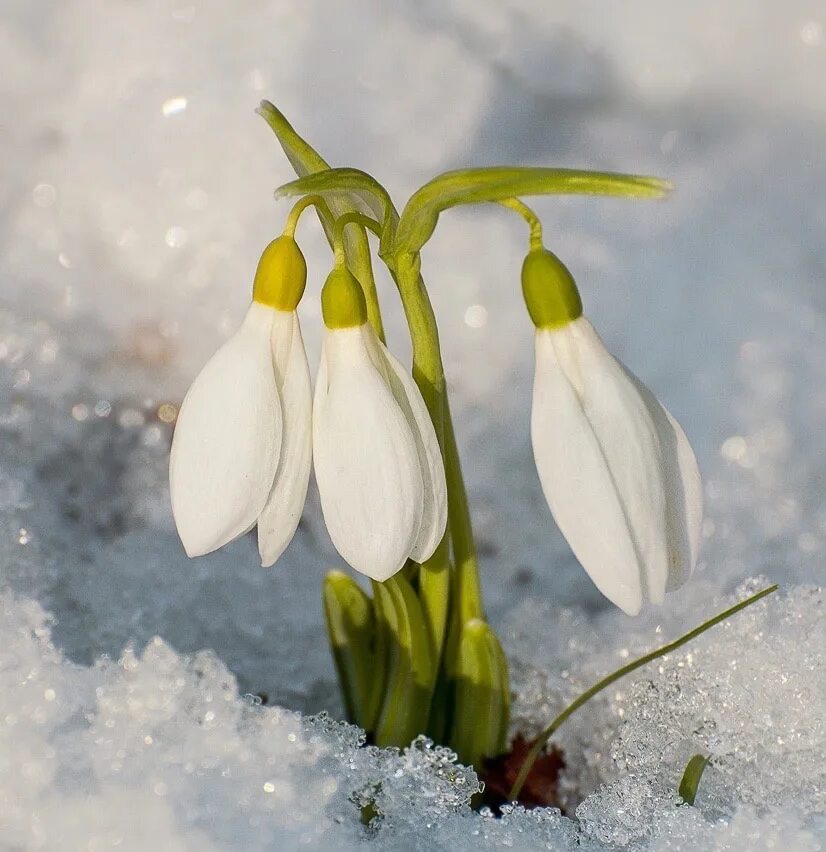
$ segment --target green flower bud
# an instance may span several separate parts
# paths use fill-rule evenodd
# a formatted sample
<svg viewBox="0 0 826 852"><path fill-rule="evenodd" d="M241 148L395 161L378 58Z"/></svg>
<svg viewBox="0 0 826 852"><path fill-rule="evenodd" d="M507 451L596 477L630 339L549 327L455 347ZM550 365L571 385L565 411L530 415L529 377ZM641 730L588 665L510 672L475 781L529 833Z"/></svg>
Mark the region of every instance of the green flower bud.
<svg viewBox="0 0 826 852"><path fill-rule="evenodd" d="M533 322L537 328L556 328L566 325L581 316L583 312L581 298L571 273L553 253L545 248L531 250L524 260L522 268L522 289L528 311Z"/></svg>
<svg viewBox="0 0 826 852"><path fill-rule="evenodd" d="M296 241L290 236L282 235L270 243L265 249L259 261L253 284L253 300L268 307L283 311L295 311L305 289L307 270L305 259Z"/></svg>
<svg viewBox="0 0 826 852"><path fill-rule="evenodd" d="M362 288L357 279L343 266L336 266L329 275L322 289L321 297L323 318L326 326L331 329L348 328L363 325L367 320L367 313L366 304Z"/></svg>

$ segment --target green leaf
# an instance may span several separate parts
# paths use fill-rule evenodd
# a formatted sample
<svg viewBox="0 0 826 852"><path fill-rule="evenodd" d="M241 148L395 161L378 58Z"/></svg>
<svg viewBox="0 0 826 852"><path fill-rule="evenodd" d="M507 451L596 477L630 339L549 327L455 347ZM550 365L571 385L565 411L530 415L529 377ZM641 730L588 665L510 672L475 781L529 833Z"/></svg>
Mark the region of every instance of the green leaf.
<svg viewBox="0 0 826 852"><path fill-rule="evenodd" d="M375 743L381 746L405 746L425 730L429 712L429 701L435 666L427 626L420 602L408 580L400 572L386 582L373 584L380 622L380 630L384 630L387 653L387 679L384 697L375 731Z"/></svg>
<svg viewBox="0 0 826 852"><path fill-rule="evenodd" d="M457 205L500 201L514 197L551 194L576 194L610 196L630 198L663 198L671 188L670 184L657 178L613 173L551 168L515 167L488 167L447 172L431 180L414 193L403 210L397 229L394 250L398 253L419 251L433 233L440 213Z"/></svg>
<svg viewBox="0 0 826 852"><path fill-rule="evenodd" d="M293 128L282 113L271 103L264 100L257 111L269 124L297 175L301 177L328 170L330 166ZM347 264L364 288L370 322L380 339L384 340L383 326L379 309L366 230L362 227L351 225L345 235L345 254ZM346 192L324 194L334 219L332 219L317 211L329 243L333 248L334 220L348 212L365 212L365 204L359 196Z"/></svg>
<svg viewBox="0 0 826 852"><path fill-rule="evenodd" d="M702 754L696 754L691 757L686 766L678 788L678 793L686 804L690 805L694 805L700 781L704 771L710 759Z"/></svg>
<svg viewBox="0 0 826 852"><path fill-rule="evenodd" d="M371 600L351 577L338 570L327 573L323 589L323 604L328 635L349 720L371 732L375 724L381 692L383 668L376 664L376 622Z"/></svg>
<svg viewBox="0 0 826 852"><path fill-rule="evenodd" d="M497 637L488 624L480 619L471 619L463 626L459 643L455 672L455 709L449 745L456 751L460 762L480 768L484 758L497 756L505 750L509 705L507 664Z"/></svg>

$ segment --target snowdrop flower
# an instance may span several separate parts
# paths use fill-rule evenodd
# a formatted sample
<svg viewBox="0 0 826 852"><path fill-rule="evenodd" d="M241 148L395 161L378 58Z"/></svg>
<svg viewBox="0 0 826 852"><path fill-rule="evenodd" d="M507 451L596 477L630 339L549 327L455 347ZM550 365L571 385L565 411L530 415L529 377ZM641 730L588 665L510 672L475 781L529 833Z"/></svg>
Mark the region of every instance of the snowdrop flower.
<svg viewBox="0 0 826 852"><path fill-rule="evenodd" d="M666 592L677 588L688 580L697 559L702 515L702 485L694 453L681 427L648 389L607 351L598 335L583 314L580 298L570 273L550 251L537 249L528 254L523 267L523 289L529 312L536 327L535 343L536 363L531 430L536 463L544 494L557 524L578 559L602 593L629 615L638 614L644 601L661 604Z"/></svg>
<svg viewBox="0 0 826 852"><path fill-rule="evenodd" d="M186 394L177 421L170 455L170 487L174 520L188 556L207 554L238 538L258 523L258 545L263 566L273 565L295 534L305 501L311 464L311 417L312 395L308 366L296 310L306 282L306 263L294 239L282 235L265 249L256 273L251 304L239 330L209 360Z"/></svg>
<svg viewBox="0 0 826 852"><path fill-rule="evenodd" d="M329 276L322 292L322 308L326 330L313 407L313 453L316 478L325 522L336 549L353 568L377 581L384 581L400 570L409 557L420 563L430 557L444 534L447 517L445 474L435 430L420 393L411 376L385 348L366 321L366 309L360 283L342 266L337 266Z"/></svg>

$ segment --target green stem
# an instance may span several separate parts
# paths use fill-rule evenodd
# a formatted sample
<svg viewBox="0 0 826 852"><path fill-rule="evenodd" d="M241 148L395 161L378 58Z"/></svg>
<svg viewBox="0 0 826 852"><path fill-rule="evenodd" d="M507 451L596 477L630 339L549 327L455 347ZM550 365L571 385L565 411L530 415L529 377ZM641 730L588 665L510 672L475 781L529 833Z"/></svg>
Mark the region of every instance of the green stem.
<svg viewBox="0 0 826 852"><path fill-rule="evenodd" d="M379 224L374 219L357 211L349 211L334 219L330 242L334 252L336 264L347 265L348 257L358 257L357 253L348 250L348 243L346 237L346 225L358 225L359 227L355 234L356 239L361 239L367 242L366 232L360 229L368 229L380 237L381 231ZM367 263L361 263L359 268L352 270L362 289L367 307L368 320L381 342L385 340L380 306L369 256L369 246L368 249Z"/></svg>
<svg viewBox="0 0 826 852"><path fill-rule="evenodd" d="M300 217L309 206L315 206L320 217L328 217L332 219L332 214L329 207L323 197L319 195L309 195L300 199L293 206L288 216L284 229L284 234L290 237L294 237L295 231Z"/></svg>
<svg viewBox="0 0 826 852"><path fill-rule="evenodd" d="M531 250L540 250L543 246L542 226L541 222L533 210L517 198L509 198L498 201L497 203L518 213L527 223L530 229L529 242Z"/></svg>
<svg viewBox="0 0 826 852"><path fill-rule="evenodd" d="M472 618L483 618L481 589L468 500L459 458L446 388L437 327L433 310L420 273L418 255L400 255L394 265L399 290L409 325L413 350L413 373L432 418L443 451L448 497L449 530L455 562L454 598L453 607L460 625ZM445 636L449 577L446 569L447 553L439 553L438 565L432 559L424 565L420 583L423 587L425 608L428 612L438 609L441 634L436 636L435 648L440 648Z"/></svg>
<svg viewBox="0 0 826 852"><path fill-rule="evenodd" d="M432 420L440 446L444 447L446 400L445 380L435 316L420 273L418 257L403 256L395 258L392 268L410 331L413 354L412 372ZM435 660L439 659L445 643L448 621L450 590L449 550L445 536L431 558L422 563L419 575L419 594L430 633ZM432 687L435 688L436 665Z"/></svg>
<svg viewBox="0 0 826 852"><path fill-rule="evenodd" d="M448 498L450 531L455 566L454 581L454 609L460 626L472 618L484 619L479 571L468 500L462 472L449 403L446 398L445 403L444 450Z"/></svg>
<svg viewBox="0 0 826 852"><path fill-rule="evenodd" d="M446 639L450 598L450 569L448 540L446 534L431 557L419 566L418 579L418 591L428 629L435 661L440 660ZM435 678L438 673L438 665L434 669L434 679L431 687L435 690Z"/></svg>
<svg viewBox="0 0 826 852"><path fill-rule="evenodd" d="M777 590L779 585L775 584L758 592L705 622L677 639L647 654L613 672L584 692L559 714L539 735L534 742L520 769L518 776L511 789L509 795L510 801L516 801L524 783L535 761L550 738L561 725L581 707L597 694L624 676L654 660L675 650L731 616Z"/></svg>
<svg viewBox="0 0 826 852"><path fill-rule="evenodd" d="M474 761L495 755L502 748L509 710L509 690L507 665L496 637L484 622L481 590L469 508L450 412L435 318L420 272L419 255L402 254L394 257L391 268L397 283L410 329L413 352L413 373L432 418L443 452L448 500L449 529L434 556L420 567L419 594L425 618L430 628L435 660L443 659L442 667L434 666L431 697L436 690L436 681L441 671L441 691L435 695L447 705L431 715L431 725L441 727L449 723L451 732L449 742L454 749L461 742L463 755ZM475 635L473 625L484 625L485 651L471 667L476 672L472 683L468 683L468 672L462 671L461 637ZM447 543L449 533L455 561L452 584Z"/></svg>
<svg viewBox="0 0 826 852"><path fill-rule="evenodd" d="M412 372L423 396L441 444L443 436L445 380L436 319L420 273L420 256L407 254L395 257L392 268L396 278L397 284L410 332L413 354Z"/></svg>
<svg viewBox="0 0 826 852"><path fill-rule="evenodd" d="M381 237L381 226L377 221L366 215L356 211L351 211L336 218L333 233L333 241L334 251L338 252L340 246L343 253L345 244L344 234L346 226L350 224L356 224L373 232L376 236Z"/></svg>

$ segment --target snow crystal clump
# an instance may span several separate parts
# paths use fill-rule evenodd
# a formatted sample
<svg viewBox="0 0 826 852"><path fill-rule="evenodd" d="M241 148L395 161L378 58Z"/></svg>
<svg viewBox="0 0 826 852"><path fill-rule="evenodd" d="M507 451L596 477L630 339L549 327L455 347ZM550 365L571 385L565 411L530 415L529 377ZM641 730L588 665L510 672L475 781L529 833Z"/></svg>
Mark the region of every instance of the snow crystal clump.
<svg viewBox="0 0 826 852"><path fill-rule="evenodd" d="M455 764L454 754L421 738L403 752L364 747L360 730L324 717L308 717L239 697L233 677L211 652L182 657L157 637L140 653L128 648L118 662L103 659L90 669L67 662L51 643L49 619L36 603L5 594L0 599L0 799L5 804L0 837L3 848L50 849L250 849L353 847L380 831L386 839L412 831L414 823L424 832L429 814L432 825L454 814L469 812L468 802L480 787L473 771Z"/></svg>
<svg viewBox="0 0 826 852"><path fill-rule="evenodd" d="M645 670L621 698L625 720L610 751L620 777L588 798L576 811L586 835L606 843L623 844L671 830L693 817L675 817L673 811L680 800L676 793L682 772L690 756L698 752L710 758L700 784L694 809L711 823L728 818L731 814L756 813L767 829L761 838L765 844L778 825L801 824L826 809L826 693L826 612L823 589L800 586L782 597L769 598L728 620L689 645ZM741 816L730 826L744 848L759 848L745 843L747 818ZM749 583L738 594L755 590Z"/></svg>
<svg viewBox="0 0 826 852"><path fill-rule="evenodd" d="M471 810L481 786L474 772L455 763L455 754L420 737L406 750L366 748L361 730L324 716L308 717L239 694L234 677L211 651L183 657L157 637L141 651L128 646L118 662L102 658L89 668L68 661L52 642L50 618L36 602L6 592L0 595L0 799L4 804L0 841L5 848L34 849L321 849L383 848L449 850L468 847L560 850L620 848L639 850L770 850L782 841L793 850L817 850L823 837L824 743L824 619L823 590L803 587L764 601L661 662L641 671L620 699L626 717L611 750L616 777L581 802L574 821L554 809L505 808L501 817ZM694 808L683 804L675 791L687 757L696 752L711 755ZM570 751L567 759L575 764L582 756Z"/></svg>

